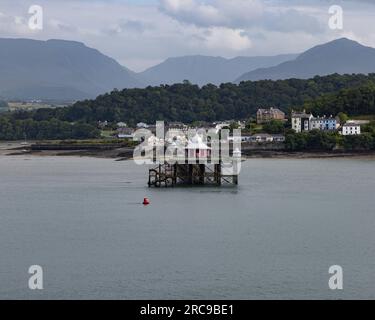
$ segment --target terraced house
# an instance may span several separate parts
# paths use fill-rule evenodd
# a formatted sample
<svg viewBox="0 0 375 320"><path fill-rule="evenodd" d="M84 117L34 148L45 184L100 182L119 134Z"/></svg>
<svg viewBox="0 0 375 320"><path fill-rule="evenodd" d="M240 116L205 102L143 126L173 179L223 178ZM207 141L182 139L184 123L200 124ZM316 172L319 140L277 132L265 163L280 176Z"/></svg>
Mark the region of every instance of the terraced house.
<svg viewBox="0 0 375 320"><path fill-rule="evenodd" d="M305 110L302 112L296 112L292 111L291 121L292 123L292 129L297 133L299 133L303 131L310 131L310 122L313 117L313 115L311 114L307 114Z"/></svg>
<svg viewBox="0 0 375 320"><path fill-rule="evenodd" d="M337 129L338 129L339 121L331 115L330 117L325 117L327 116L321 117L315 117L310 119L310 130L314 130L329 131L333 131Z"/></svg>

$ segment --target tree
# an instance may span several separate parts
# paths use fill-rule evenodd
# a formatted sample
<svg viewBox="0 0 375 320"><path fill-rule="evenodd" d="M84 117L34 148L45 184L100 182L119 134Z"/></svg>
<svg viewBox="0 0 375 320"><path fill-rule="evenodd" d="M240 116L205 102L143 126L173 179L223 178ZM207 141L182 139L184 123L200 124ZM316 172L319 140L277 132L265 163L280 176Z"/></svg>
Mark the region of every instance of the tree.
<svg viewBox="0 0 375 320"><path fill-rule="evenodd" d="M6 125L9 130L4 135L4 129L2 136L17 138L23 127L17 121L32 120L36 122L28 123L31 131L41 129L40 136L51 138L58 136L85 135L89 130L91 135L96 135L95 131L83 126L86 124L95 127L98 121L106 120L112 122L124 121L133 126L139 122L154 123L158 120L171 121L179 121L189 123L196 121L214 122L230 119L242 120L251 118L260 105L272 105L286 112L299 106L303 106L317 115L335 115L341 112L350 115L368 115L375 114L375 74L363 75L334 75L316 77L306 80L302 79L250 81L242 82L238 85L231 83L222 84L218 87L214 85L208 85L201 87L187 82L153 87L117 90L99 96L95 99L80 101L68 107L51 109L41 109L37 111L24 111L0 114L0 118L9 120ZM264 127L266 131L272 133L283 133L285 129L281 123L272 122ZM73 129L73 123L83 127L83 132L77 129ZM48 125L43 121L50 122L53 118L58 121Z"/></svg>
<svg viewBox="0 0 375 320"><path fill-rule="evenodd" d="M236 122L232 122L229 127L231 133L232 132L233 132L234 129L238 129L239 128L239 124Z"/></svg>
<svg viewBox="0 0 375 320"><path fill-rule="evenodd" d="M286 149L290 151L302 151L306 149L307 143L307 138L305 133L300 133L296 134L290 134L286 135L286 139L285 144Z"/></svg>
<svg viewBox="0 0 375 320"><path fill-rule="evenodd" d="M271 120L271 121L263 125L263 129L266 133L273 134L280 134L284 133L284 122L279 120Z"/></svg>
<svg viewBox="0 0 375 320"><path fill-rule="evenodd" d="M336 146L337 142L337 134L335 133L325 132L316 130L312 130L307 136L307 142L306 146L307 150L330 151Z"/></svg>
<svg viewBox="0 0 375 320"><path fill-rule="evenodd" d="M292 151L307 151L305 150L312 151L330 151L338 144L339 138L337 134L335 133L314 130L310 132L296 133L288 133L286 136L286 140L285 145L287 150Z"/></svg>
<svg viewBox="0 0 375 320"><path fill-rule="evenodd" d="M338 113L338 116L340 120L340 124L345 124L349 119L348 115L346 113L342 112Z"/></svg>
<svg viewBox="0 0 375 320"><path fill-rule="evenodd" d="M369 151L368 150L374 149L374 136L369 133L363 133L365 134L358 135L344 136L343 139L343 145L346 150Z"/></svg>

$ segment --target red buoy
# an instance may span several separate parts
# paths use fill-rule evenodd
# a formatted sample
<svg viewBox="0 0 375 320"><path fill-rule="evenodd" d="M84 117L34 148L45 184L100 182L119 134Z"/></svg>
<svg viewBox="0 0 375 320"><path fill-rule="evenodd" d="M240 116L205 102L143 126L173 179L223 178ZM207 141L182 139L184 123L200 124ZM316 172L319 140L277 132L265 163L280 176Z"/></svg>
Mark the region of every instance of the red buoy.
<svg viewBox="0 0 375 320"><path fill-rule="evenodd" d="M143 203L143 205L149 205L150 203L149 199L148 198L144 198Z"/></svg>

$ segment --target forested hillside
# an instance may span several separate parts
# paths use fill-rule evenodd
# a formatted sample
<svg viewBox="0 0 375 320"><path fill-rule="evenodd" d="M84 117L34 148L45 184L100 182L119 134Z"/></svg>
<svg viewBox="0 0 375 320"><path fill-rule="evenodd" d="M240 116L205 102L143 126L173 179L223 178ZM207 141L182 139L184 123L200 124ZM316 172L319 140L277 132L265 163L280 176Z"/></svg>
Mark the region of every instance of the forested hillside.
<svg viewBox="0 0 375 320"><path fill-rule="evenodd" d="M308 80L300 80L296 79L277 81L244 82L238 85L227 83L219 86L207 85L201 88L187 82L180 84L150 87L143 89L126 89L105 94L98 97L94 100L87 100L79 102L68 108L51 110L38 110L31 116L36 120L46 120L53 117L70 122L76 121L95 122L99 120L116 121L127 121L130 125L140 121L152 123L157 120L178 121L189 123L197 120L208 121L235 119L246 119L254 115L258 108L272 106L287 112L290 108L300 108L307 102L325 94L336 93L343 89L355 90L361 86L375 85L375 73L369 76L359 75L333 75L325 77L318 77ZM364 112L361 110L353 110L356 114ZM367 114L371 110L364 110Z"/></svg>
<svg viewBox="0 0 375 320"><path fill-rule="evenodd" d="M366 115L375 114L375 83L369 83L360 87L344 89L341 90L337 93L333 94L326 94L314 100L306 102L305 105L306 109L320 115L336 115L341 112L351 115Z"/></svg>
<svg viewBox="0 0 375 320"><path fill-rule="evenodd" d="M219 86L207 85L201 88L187 82L180 84L149 87L142 89L125 89L121 91L116 90L100 96L93 100L80 101L69 107L52 109L41 109L29 112L6 113L0 116L0 139L18 138L24 131L33 133L31 137L55 138L60 136L77 138L81 136L90 137L98 135L98 131L94 130L97 122L106 120L112 122L124 121L133 126L139 121L153 123L157 120L191 122L198 121L212 121L234 119L247 119L254 116L259 107L277 107L287 112L293 108L298 109L307 108L317 115L330 114L335 115L341 111L351 115L375 114L375 73L368 76L362 75L333 75L305 80L294 79L277 81L270 81L244 82L238 85L226 83ZM84 126L85 130L78 130ZM64 128L64 135L60 132Z"/></svg>

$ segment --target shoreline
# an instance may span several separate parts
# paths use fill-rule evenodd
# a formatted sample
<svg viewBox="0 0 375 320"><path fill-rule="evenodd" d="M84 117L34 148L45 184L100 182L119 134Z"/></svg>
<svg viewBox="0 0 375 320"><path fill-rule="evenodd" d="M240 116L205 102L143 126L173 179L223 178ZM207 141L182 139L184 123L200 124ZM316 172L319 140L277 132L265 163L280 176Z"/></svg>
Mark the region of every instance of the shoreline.
<svg viewBox="0 0 375 320"><path fill-rule="evenodd" d="M32 150L31 144L26 145L22 145L20 141L12 141L10 142L0 142L0 156L25 156L46 157L57 156L80 157L86 157L112 159L119 161L129 160L133 159L133 147L108 148L98 149L88 149L80 148L57 150L52 149L48 150ZM244 148L242 156L243 159L318 159L323 158L327 159L348 158L375 159L375 151L359 152L339 152L335 151L331 152L295 152L266 150L247 150Z"/></svg>

